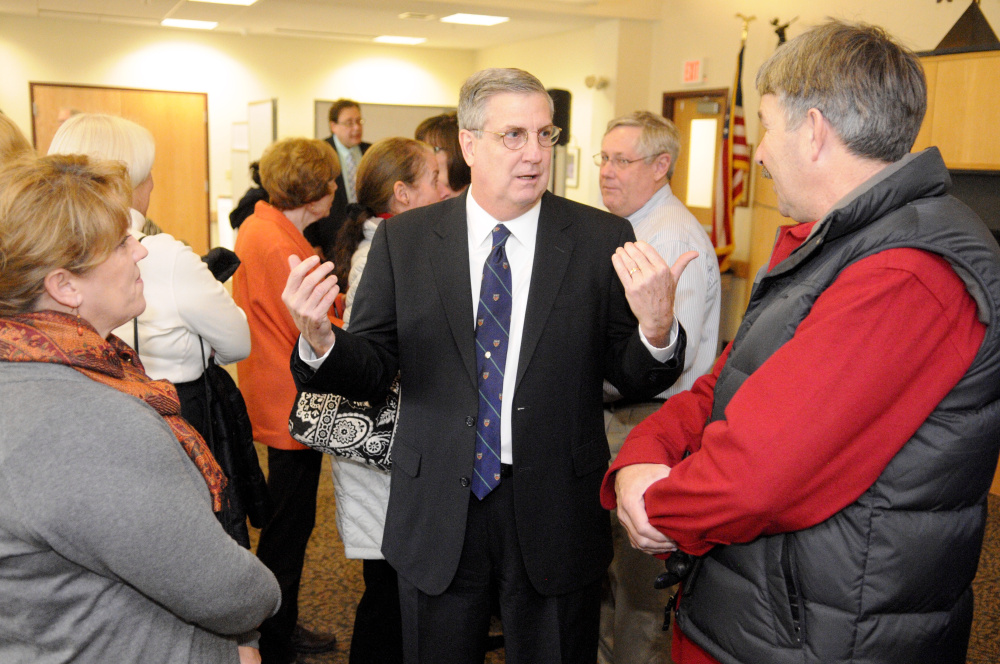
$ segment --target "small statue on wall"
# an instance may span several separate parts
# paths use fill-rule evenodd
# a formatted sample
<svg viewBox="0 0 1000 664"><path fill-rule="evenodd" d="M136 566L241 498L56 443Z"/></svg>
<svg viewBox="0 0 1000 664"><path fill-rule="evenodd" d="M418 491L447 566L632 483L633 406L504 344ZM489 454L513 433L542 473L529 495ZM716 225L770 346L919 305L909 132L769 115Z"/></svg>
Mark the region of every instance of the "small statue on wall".
<svg viewBox="0 0 1000 664"><path fill-rule="evenodd" d="M775 26L775 32L778 37L778 46L779 46L787 41L786 32L787 28L799 18L798 15L786 23L780 25L780 19L776 17L771 21L771 25Z"/></svg>

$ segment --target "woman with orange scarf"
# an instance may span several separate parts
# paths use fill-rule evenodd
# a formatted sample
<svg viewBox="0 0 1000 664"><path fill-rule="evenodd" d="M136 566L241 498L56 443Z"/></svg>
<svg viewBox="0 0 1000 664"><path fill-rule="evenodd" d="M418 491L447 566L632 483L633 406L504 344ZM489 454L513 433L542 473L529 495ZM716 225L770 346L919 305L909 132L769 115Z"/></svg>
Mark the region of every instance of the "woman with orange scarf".
<svg viewBox="0 0 1000 664"><path fill-rule="evenodd" d="M274 577L252 555L228 537L212 513L221 509L226 479L200 436L181 416L177 392L169 382L149 379L136 353L110 331L144 311L143 285L137 265L147 252L127 231L131 193L123 165L76 155L18 159L0 170L0 502L0 596L10 599L0 603L0 661L159 662L248 662L256 660L254 627L276 610L280 596Z"/></svg>

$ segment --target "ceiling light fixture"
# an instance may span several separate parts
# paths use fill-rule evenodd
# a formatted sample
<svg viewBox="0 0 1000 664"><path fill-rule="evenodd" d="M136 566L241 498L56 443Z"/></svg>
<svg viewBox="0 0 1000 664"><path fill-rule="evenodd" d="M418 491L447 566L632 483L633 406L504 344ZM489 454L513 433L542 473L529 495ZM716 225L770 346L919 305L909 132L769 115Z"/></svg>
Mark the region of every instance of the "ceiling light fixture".
<svg viewBox="0 0 1000 664"><path fill-rule="evenodd" d="M163 19L160 24L166 27L171 27L192 29L205 30L213 30L219 23L211 21L205 21L181 19L171 19Z"/></svg>
<svg viewBox="0 0 1000 664"><path fill-rule="evenodd" d="M246 6L254 5L258 0L187 0L190 2L197 2L215 4Z"/></svg>
<svg viewBox="0 0 1000 664"><path fill-rule="evenodd" d="M491 26L510 21L509 17L472 14L456 13L439 19L442 22L468 25Z"/></svg>
<svg viewBox="0 0 1000 664"><path fill-rule="evenodd" d="M426 42L426 38L412 37L398 36L382 35L374 38L374 41L378 43L401 45L417 45Z"/></svg>
<svg viewBox="0 0 1000 664"><path fill-rule="evenodd" d="M414 20L425 21L432 20L437 18L434 14L414 12L405 12L398 15L398 18L406 20Z"/></svg>

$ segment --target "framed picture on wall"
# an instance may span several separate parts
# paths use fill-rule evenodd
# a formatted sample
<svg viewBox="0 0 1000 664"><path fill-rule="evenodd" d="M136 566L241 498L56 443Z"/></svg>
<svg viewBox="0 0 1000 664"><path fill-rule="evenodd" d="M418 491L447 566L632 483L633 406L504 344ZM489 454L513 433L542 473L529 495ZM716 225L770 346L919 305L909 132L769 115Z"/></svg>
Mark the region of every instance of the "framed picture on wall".
<svg viewBox="0 0 1000 664"><path fill-rule="evenodd" d="M576 188L579 186L580 150L579 146L567 146L566 153L565 169L566 179L565 183L567 188Z"/></svg>

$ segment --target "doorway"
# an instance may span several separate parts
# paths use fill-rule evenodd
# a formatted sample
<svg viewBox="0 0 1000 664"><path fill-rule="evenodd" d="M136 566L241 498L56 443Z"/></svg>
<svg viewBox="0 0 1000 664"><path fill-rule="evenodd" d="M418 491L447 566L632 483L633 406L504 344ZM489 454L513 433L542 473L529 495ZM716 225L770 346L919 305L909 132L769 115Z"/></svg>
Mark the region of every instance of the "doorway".
<svg viewBox="0 0 1000 664"><path fill-rule="evenodd" d="M713 225L714 204L721 150L724 119L729 90L724 89L663 93L662 115L673 122L680 133L682 148L671 179L671 188L674 195L678 197L706 229L711 229Z"/></svg>
<svg viewBox="0 0 1000 664"><path fill-rule="evenodd" d="M31 82L30 86L33 119L32 134L35 147L39 154L45 154L60 123L59 116L61 110L110 114L124 117L141 125L152 133L156 144L156 154L153 169L154 189L147 214L162 230L190 245L196 254L203 255L208 252L210 233L210 211L208 177L208 149L207 94L54 84Z"/></svg>

